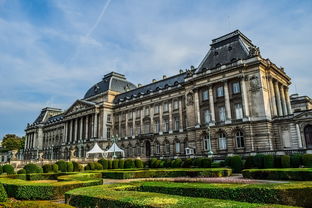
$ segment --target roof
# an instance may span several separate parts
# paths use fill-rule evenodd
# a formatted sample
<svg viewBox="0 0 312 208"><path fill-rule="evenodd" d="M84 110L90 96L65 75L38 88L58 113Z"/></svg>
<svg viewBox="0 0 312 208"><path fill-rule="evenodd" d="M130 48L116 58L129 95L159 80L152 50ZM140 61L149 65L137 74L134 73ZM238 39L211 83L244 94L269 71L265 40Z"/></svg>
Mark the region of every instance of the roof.
<svg viewBox="0 0 312 208"><path fill-rule="evenodd" d="M60 116L60 115L62 112L62 110L57 108L47 107L42 109L39 115L35 120L32 125L41 124L39 123L44 123L50 120L51 118ZM54 114L59 114L55 116L50 116L51 111Z"/></svg>
<svg viewBox="0 0 312 208"><path fill-rule="evenodd" d="M106 153L119 152L123 152L125 151L118 147L119 146L115 143L113 143L111 147L106 151L105 150Z"/></svg>
<svg viewBox="0 0 312 208"><path fill-rule="evenodd" d="M166 89L169 87L177 87L181 85L181 84L185 82L185 78L186 78L188 73L184 72L177 75L172 76L159 81L154 82L132 90L126 92L121 94L117 95L114 100L114 104L123 101L128 100L142 96L148 95L152 92L157 92L157 91Z"/></svg>
<svg viewBox="0 0 312 208"><path fill-rule="evenodd" d="M97 143L95 143L95 144L91 150L86 153L88 155L89 154L104 153L104 150L101 149Z"/></svg>
<svg viewBox="0 0 312 208"><path fill-rule="evenodd" d="M110 90L123 93L129 90L137 88L136 87L136 86L130 82L126 80L125 76L123 74L115 73L117 72L112 72L107 74L106 74L102 80L94 85L88 90L84 96L84 99L91 97L104 92Z"/></svg>
<svg viewBox="0 0 312 208"><path fill-rule="evenodd" d="M238 30L235 31L220 37L212 40L211 47L207 54L199 66L197 72L198 73L202 72L208 69L214 69L219 67L222 65L231 63L235 62L239 60L243 60L259 54L259 50L256 46L251 43L253 42Z"/></svg>

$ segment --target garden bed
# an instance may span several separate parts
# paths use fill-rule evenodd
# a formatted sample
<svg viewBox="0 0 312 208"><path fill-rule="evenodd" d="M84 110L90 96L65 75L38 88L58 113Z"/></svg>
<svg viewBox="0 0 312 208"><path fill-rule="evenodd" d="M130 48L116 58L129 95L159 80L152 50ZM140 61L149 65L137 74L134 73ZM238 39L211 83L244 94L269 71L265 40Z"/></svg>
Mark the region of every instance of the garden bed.
<svg viewBox="0 0 312 208"><path fill-rule="evenodd" d="M57 203L48 201L21 201L11 200L11 201L0 203L0 208L37 208L75 208L71 206L70 205Z"/></svg>
<svg viewBox="0 0 312 208"><path fill-rule="evenodd" d="M81 188L69 191L65 195L66 203L78 208L99 207L129 207L127 208L136 207L146 207L155 208L159 207L174 208L192 207L193 208L209 207L240 208L249 207L247 208L258 207L266 208L275 207L288 207L290 206L261 204L253 203L241 202L217 199L202 198L201 196L196 197L192 197L150 192L143 192L140 187L143 183L134 183L130 184L122 184L106 185L91 187Z"/></svg>
<svg viewBox="0 0 312 208"><path fill-rule="evenodd" d="M293 168L285 169L281 168L279 169L247 169L242 171L244 178L260 179L273 180L287 180L306 181L311 181L312 179L312 168Z"/></svg>

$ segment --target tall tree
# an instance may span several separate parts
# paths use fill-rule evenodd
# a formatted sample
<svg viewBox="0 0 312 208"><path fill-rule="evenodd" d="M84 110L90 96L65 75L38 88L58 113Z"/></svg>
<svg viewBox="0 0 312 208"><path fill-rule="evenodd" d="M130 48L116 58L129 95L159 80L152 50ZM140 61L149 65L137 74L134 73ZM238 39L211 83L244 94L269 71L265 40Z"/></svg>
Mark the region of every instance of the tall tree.
<svg viewBox="0 0 312 208"><path fill-rule="evenodd" d="M2 142L2 147L6 149L7 150L18 150L23 148L25 140L25 137L21 137L23 138L16 136L18 135L12 134L8 134L4 136Z"/></svg>

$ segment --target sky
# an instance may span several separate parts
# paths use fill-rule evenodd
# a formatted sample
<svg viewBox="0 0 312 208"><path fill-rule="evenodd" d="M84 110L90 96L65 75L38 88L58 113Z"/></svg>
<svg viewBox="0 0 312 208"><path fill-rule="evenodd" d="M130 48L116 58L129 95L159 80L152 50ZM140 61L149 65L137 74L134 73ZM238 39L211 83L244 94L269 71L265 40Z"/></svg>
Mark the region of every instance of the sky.
<svg viewBox="0 0 312 208"><path fill-rule="evenodd" d="M128 80L136 84L146 84L165 75L170 76L178 73L179 69L189 69L191 65L197 67L209 49L211 40L238 29L248 37L260 49L262 57L268 58L278 66L284 67L286 72L293 80L289 92L311 96L312 78L311 62L312 40L312 1L282 0L277 1L267 0L260 1L218 0L157 0L151 1L131 0L0 0L0 139L6 134L12 133L22 136L27 123L32 123L45 106L67 109L75 100L82 98L87 90L94 84L100 81L105 74L114 71L125 74Z"/></svg>

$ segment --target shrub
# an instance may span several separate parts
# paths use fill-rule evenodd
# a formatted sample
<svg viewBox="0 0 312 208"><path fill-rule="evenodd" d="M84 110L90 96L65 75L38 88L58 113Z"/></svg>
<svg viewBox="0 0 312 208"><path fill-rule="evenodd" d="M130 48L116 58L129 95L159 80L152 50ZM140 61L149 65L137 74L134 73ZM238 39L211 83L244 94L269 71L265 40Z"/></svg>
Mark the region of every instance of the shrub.
<svg viewBox="0 0 312 208"><path fill-rule="evenodd" d="M201 167L202 159L204 158L195 158L194 160L193 158L192 165L194 167Z"/></svg>
<svg viewBox="0 0 312 208"><path fill-rule="evenodd" d="M0 185L0 202L2 202L6 201L8 197L5 189L3 185L1 183Z"/></svg>
<svg viewBox="0 0 312 208"><path fill-rule="evenodd" d="M63 172L67 172L67 163L63 160L59 160L61 161L57 161L56 164L57 164L60 171Z"/></svg>
<svg viewBox="0 0 312 208"><path fill-rule="evenodd" d="M171 167L174 168L180 168L182 164L182 160L178 158L179 159L172 160L171 163Z"/></svg>
<svg viewBox="0 0 312 208"><path fill-rule="evenodd" d="M53 171L52 166L53 165L47 164L43 165L42 168L44 173L48 173Z"/></svg>
<svg viewBox="0 0 312 208"><path fill-rule="evenodd" d="M211 164L211 168L220 168L221 166L220 162L212 162Z"/></svg>
<svg viewBox="0 0 312 208"><path fill-rule="evenodd" d="M57 164L53 164L52 167L53 172L56 172L54 173L58 172L59 168Z"/></svg>
<svg viewBox="0 0 312 208"><path fill-rule="evenodd" d="M156 158L153 158L149 160L149 167L152 168L156 168L155 164L157 160Z"/></svg>
<svg viewBox="0 0 312 208"><path fill-rule="evenodd" d="M230 166L232 169L234 173L240 173L243 168L243 165L242 160L240 156L233 156L232 158L231 156Z"/></svg>
<svg viewBox="0 0 312 208"><path fill-rule="evenodd" d="M281 156L277 155L278 156L274 156L274 168L282 168L281 160Z"/></svg>
<svg viewBox="0 0 312 208"><path fill-rule="evenodd" d="M90 166L87 164L84 168L84 170L90 170Z"/></svg>
<svg viewBox="0 0 312 208"><path fill-rule="evenodd" d="M167 159L164 161L164 167L166 168L170 168L171 166L171 160Z"/></svg>
<svg viewBox="0 0 312 208"><path fill-rule="evenodd" d="M264 168L273 168L274 166L274 159L273 155L265 155L264 158Z"/></svg>
<svg viewBox="0 0 312 208"><path fill-rule="evenodd" d="M212 159L210 158L203 158L201 162L201 168L211 168L212 163Z"/></svg>
<svg viewBox="0 0 312 208"><path fill-rule="evenodd" d="M312 154L304 154L302 159L303 161L303 163L304 167L311 168L312 168Z"/></svg>
<svg viewBox="0 0 312 208"><path fill-rule="evenodd" d="M226 157L224 161L225 166L227 167L231 167L231 157Z"/></svg>
<svg viewBox="0 0 312 208"><path fill-rule="evenodd" d="M3 172L3 167L4 166L0 165L0 176Z"/></svg>
<svg viewBox="0 0 312 208"><path fill-rule="evenodd" d="M138 159L135 159L134 163L135 161L135 167L138 168L143 168L144 166L142 160Z"/></svg>
<svg viewBox="0 0 312 208"><path fill-rule="evenodd" d="M244 169L249 169L254 167L254 156L248 156L246 159L245 163L244 164Z"/></svg>
<svg viewBox="0 0 312 208"><path fill-rule="evenodd" d="M290 161L292 169L293 168L298 168L303 164L302 161L302 156L304 155L300 154L294 154L290 156Z"/></svg>
<svg viewBox="0 0 312 208"><path fill-rule="evenodd" d="M25 169L21 169L17 171L17 174L26 174L26 170Z"/></svg>
<svg viewBox="0 0 312 208"><path fill-rule="evenodd" d="M5 164L3 167L3 172L8 174L8 175L16 173L14 171L14 167L13 166L9 164Z"/></svg>
<svg viewBox="0 0 312 208"><path fill-rule="evenodd" d="M290 156L286 155L282 155L284 156L281 156L281 162L282 168L290 168Z"/></svg>
<svg viewBox="0 0 312 208"><path fill-rule="evenodd" d="M113 161L113 169L118 169L119 165L119 161L120 160L116 159L114 160Z"/></svg>
<svg viewBox="0 0 312 208"><path fill-rule="evenodd" d="M254 156L254 162L253 162L255 167L258 168L264 168L264 159L265 155L261 154L258 154Z"/></svg>
<svg viewBox="0 0 312 208"><path fill-rule="evenodd" d="M93 165L94 163L94 170L103 170L103 166L98 162L94 162Z"/></svg>
<svg viewBox="0 0 312 208"><path fill-rule="evenodd" d="M42 168L35 164L30 163L24 166L25 171L26 169L26 174L37 173L41 173L43 172Z"/></svg>
<svg viewBox="0 0 312 208"><path fill-rule="evenodd" d="M135 164L133 160L132 159L129 159L125 160L124 168L127 168L125 169L130 168L135 168Z"/></svg>
<svg viewBox="0 0 312 208"><path fill-rule="evenodd" d="M108 160L108 169L112 169L113 167L113 161L112 160Z"/></svg>
<svg viewBox="0 0 312 208"><path fill-rule="evenodd" d="M78 163L74 161L72 161L73 167L73 171L76 172L80 172L81 170L81 165Z"/></svg>
<svg viewBox="0 0 312 208"><path fill-rule="evenodd" d="M67 172L73 172L74 171L74 167L73 162L67 162Z"/></svg>
<svg viewBox="0 0 312 208"><path fill-rule="evenodd" d="M124 160L122 159L120 159L118 165L119 170L120 169L124 169Z"/></svg>
<svg viewBox="0 0 312 208"><path fill-rule="evenodd" d="M189 158L185 160L184 160L182 164L182 167L185 168L190 168L192 165L192 160L193 159Z"/></svg>
<svg viewBox="0 0 312 208"><path fill-rule="evenodd" d="M108 169L108 160L104 159L102 159L98 160L99 164L100 162L103 167L103 169Z"/></svg>
<svg viewBox="0 0 312 208"><path fill-rule="evenodd" d="M157 160L158 166L160 168L164 168L165 161L159 160Z"/></svg>

